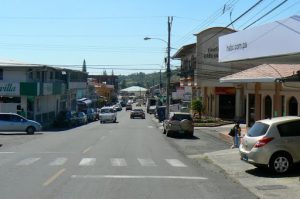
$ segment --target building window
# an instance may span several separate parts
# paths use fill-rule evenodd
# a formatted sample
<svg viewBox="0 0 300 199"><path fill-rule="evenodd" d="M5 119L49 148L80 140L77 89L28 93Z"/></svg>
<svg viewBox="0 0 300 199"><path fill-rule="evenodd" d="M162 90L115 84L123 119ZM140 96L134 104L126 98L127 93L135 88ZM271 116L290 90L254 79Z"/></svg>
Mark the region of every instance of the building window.
<svg viewBox="0 0 300 199"><path fill-rule="evenodd" d="M288 105L289 115L293 116L297 116L298 114L298 103L296 98L295 97L291 97L288 103Z"/></svg>
<svg viewBox="0 0 300 199"><path fill-rule="evenodd" d="M265 104L264 102L265 106L265 118L272 118L272 100L270 96L266 96L265 99Z"/></svg>
<svg viewBox="0 0 300 199"><path fill-rule="evenodd" d="M51 73L50 71L50 80L53 80L53 76L54 76L52 71Z"/></svg>
<svg viewBox="0 0 300 199"><path fill-rule="evenodd" d="M39 80L41 79L41 75L40 71L37 71L36 74L36 79Z"/></svg>
<svg viewBox="0 0 300 199"><path fill-rule="evenodd" d="M0 69L0 80L3 80L3 69Z"/></svg>

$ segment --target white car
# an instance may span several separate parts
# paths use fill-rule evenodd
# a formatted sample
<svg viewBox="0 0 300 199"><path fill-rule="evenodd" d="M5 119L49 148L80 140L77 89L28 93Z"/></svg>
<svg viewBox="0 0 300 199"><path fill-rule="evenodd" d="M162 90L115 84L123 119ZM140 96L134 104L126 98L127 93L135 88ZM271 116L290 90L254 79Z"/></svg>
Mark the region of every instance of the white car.
<svg viewBox="0 0 300 199"><path fill-rule="evenodd" d="M104 107L100 109L99 117L100 123L109 122L116 122L117 120L117 115L116 110L113 109L115 108L109 107Z"/></svg>
<svg viewBox="0 0 300 199"><path fill-rule="evenodd" d="M26 131L28 135L29 134L34 134L35 131L40 131L42 128L41 124L35 121L31 120L29 120L15 113L0 113L0 132L7 131Z"/></svg>

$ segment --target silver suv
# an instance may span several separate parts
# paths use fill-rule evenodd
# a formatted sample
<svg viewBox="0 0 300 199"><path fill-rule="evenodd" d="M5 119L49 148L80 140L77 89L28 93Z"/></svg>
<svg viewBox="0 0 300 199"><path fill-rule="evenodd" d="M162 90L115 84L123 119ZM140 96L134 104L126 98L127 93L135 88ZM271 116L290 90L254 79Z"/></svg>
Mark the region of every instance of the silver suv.
<svg viewBox="0 0 300 199"><path fill-rule="evenodd" d="M164 128L163 133L167 135L168 137L172 132L176 132L184 134L191 136L193 136L194 130L194 126L191 114L190 113L176 112L170 112L169 118L163 122L163 126Z"/></svg>
<svg viewBox="0 0 300 199"><path fill-rule="evenodd" d="M284 173L288 171L294 163L300 162L300 117L292 116L288 116L284 117L280 117L269 119L261 120L256 122L250 129L246 135L242 138L242 142L239 148L241 159L245 161L258 167L266 166L272 170L277 173Z"/></svg>
<svg viewBox="0 0 300 199"><path fill-rule="evenodd" d="M15 113L0 113L0 132L7 131L26 131L28 135L29 134L34 134L35 131L40 131L42 128L41 124L35 121L31 120L29 120Z"/></svg>

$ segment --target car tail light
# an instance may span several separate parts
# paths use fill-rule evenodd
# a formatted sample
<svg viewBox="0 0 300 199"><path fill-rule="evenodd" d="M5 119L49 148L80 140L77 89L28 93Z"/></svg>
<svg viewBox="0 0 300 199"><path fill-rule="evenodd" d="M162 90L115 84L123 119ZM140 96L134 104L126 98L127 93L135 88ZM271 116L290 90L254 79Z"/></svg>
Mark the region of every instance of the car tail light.
<svg viewBox="0 0 300 199"><path fill-rule="evenodd" d="M254 146L254 148L257 148L262 147L274 139L275 138L269 137L264 137L259 140L258 141Z"/></svg>

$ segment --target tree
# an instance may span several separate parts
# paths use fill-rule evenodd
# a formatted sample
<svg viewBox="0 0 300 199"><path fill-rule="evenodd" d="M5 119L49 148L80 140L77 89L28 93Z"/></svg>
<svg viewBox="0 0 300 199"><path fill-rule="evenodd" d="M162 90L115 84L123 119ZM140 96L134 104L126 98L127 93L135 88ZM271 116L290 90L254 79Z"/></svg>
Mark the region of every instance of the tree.
<svg viewBox="0 0 300 199"><path fill-rule="evenodd" d="M127 83L125 78L121 83L121 89L123 89L127 87Z"/></svg>
<svg viewBox="0 0 300 199"><path fill-rule="evenodd" d="M203 106L202 100L200 99L196 99L198 100L193 100L192 103L192 110L197 112L199 116L200 120L201 118L202 114L201 116L204 107Z"/></svg>
<svg viewBox="0 0 300 199"><path fill-rule="evenodd" d="M86 67L86 63L85 58L83 62L82 72L87 72Z"/></svg>

